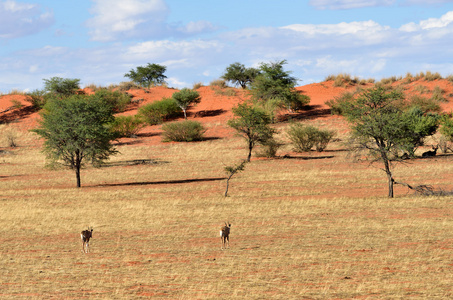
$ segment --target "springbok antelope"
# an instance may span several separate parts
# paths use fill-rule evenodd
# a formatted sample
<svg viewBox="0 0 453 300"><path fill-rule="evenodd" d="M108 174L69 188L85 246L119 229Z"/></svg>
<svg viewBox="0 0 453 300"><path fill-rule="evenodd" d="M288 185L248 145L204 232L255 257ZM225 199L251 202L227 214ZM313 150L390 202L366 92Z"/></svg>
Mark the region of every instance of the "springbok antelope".
<svg viewBox="0 0 453 300"><path fill-rule="evenodd" d="M431 147L435 150L431 151L427 151L422 154L422 157L432 157L436 155L437 153L437 152L439 145L435 146L435 147L433 146Z"/></svg>
<svg viewBox="0 0 453 300"><path fill-rule="evenodd" d="M222 251L225 247L226 250L226 245L228 242L228 249L229 247L229 237L231 226L231 224L226 222L225 222L225 226L224 226L220 229L221 247Z"/></svg>
<svg viewBox="0 0 453 300"><path fill-rule="evenodd" d="M82 248L82 252L87 253L89 252L89 242L92 237L93 228L88 228L88 230L85 230L81 232Z"/></svg>

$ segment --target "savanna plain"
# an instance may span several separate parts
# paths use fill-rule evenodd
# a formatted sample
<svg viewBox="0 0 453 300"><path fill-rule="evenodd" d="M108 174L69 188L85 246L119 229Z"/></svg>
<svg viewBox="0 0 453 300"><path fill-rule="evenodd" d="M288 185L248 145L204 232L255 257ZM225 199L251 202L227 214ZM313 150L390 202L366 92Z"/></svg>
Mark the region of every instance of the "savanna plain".
<svg viewBox="0 0 453 300"><path fill-rule="evenodd" d="M452 196L420 196L403 186L396 185L395 198L386 198L387 179L379 166L353 162L344 143L347 138L346 123L341 117L323 115L302 121L324 128L337 130L337 136L324 152L294 153L289 145L281 147L279 157L271 159L256 158L230 180L229 197L224 197L226 182L225 166L235 164L246 156L245 142L218 119L206 123L209 140L192 143L164 143L146 141L158 137L158 133L150 133L117 143L119 154L113 157L101 168L82 169L82 188L76 189L74 172L65 169L48 170L38 137L25 129L19 133L17 148L4 150L0 158L0 199L2 210L0 217L0 299L129 299L133 298L198 299L444 299L453 298L453 221ZM395 167L395 179L413 184L429 184L444 190L452 190L453 166L450 153L433 157L415 159ZM230 248L221 251L219 230L226 220L231 223ZM82 253L80 232L90 226L94 228L89 254ZM287 123L277 125L282 141ZM215 132L225 132L220 138Z"/></svg>

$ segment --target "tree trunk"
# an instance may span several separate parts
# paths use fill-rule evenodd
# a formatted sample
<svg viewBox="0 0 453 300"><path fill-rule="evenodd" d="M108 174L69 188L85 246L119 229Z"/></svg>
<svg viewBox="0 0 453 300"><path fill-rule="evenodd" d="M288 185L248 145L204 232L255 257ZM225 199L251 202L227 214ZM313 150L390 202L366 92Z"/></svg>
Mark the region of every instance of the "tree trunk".
<svg viewBox="0 0 453 300"><path fill-rule="evenodd" d="M227 197L227 195L229 187L229 181L231 177L231 176L227 179L226 186L226 190L224 196Z"/></svg>
<svg viewBox="0 0 453 300"><path fill-rule="evenodd" d="M184 116L185 120L187 120L186 109L183 109Z"/></svg>
<svg viewBox="0 0 453 300"><path fill-rule="evenodd" d="M393 198L394 196L393 188L394 184L394 180L392 174L389 160L386 154L384 153L382 153L382 158L384 163L385 169L388 179L388 189L389 187L388 196L389 198Z"/></svg>
<svg viewBox="0 0 453 300"><path fill-rule="evenodd" d="M76 150L75 157L74 167L76 175L77 184L77 188L80 188L81 186L80 169L81 171L81 162L82 160L81 155L79 150Z"/></svg>
<svg viewBox="0 0 453 300"><path fill-rule="evenodd" d="M76 174L77 184L77 188L80 188L81 186L80 170L80 166L76 166L75 170Z"/></svg>
<svg viewBox="0 0 453 300"><path fill-rule="evenodd" d="M253 145L253 144L250 140L249 143L249 151L247 159L247 162L250 162L252 153Z"/></svg>
<svg viewBox="0 0 453 300"><path fill-rule="evenodd" d="M391 174L386 175L388 176L388 183L389 189L388 196L389 198L393 198L394 197L393 188L394 183L394 179L393 179Z"/></svg>

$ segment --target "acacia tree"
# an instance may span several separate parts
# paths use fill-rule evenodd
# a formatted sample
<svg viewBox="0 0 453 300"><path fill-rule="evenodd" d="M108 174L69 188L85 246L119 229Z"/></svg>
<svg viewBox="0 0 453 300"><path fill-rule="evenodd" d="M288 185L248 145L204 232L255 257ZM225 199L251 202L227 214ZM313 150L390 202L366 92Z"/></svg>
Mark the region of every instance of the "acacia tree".
<svg viewBox="0 0 453 300"><path fill-rule="evenodd" d="M240 85L244 89L246 89L248 84L250 84L260 73L259 69L253 68L246 68L242 63L237 62L230 65L226 68L225 73L220 77L223 79L231 82L236 85Z"/></svg>
<svg viewBox="0 0 453 300"><path fill-rule="evenodd" d="M271 120L267 114L261 110L244 103L232 108L234 115L237 117L228 121L228 125L233 128L242 136L247 140L248 150L247 162L250 162L252 151L257 143L264 143L273 138L273 134L277 131L270 126Z"/></svg>
<svg viewBox="0 0 453 300"><path fill-rule="evenodd" d="M140 85L140 86L148 88L153 84L161 84L165 82L165 78L168 78L164 74L166 70L166 66L155 64L151 64L149 63L145 66L137 66L136 70L132 69L127 73L123 76L130 78L134 82Z"/></svg>
<svg viewBox="0 0 453 300"><path fill-rule="evenodd" d="M379 162L383 164L383 169L388 177L388 197L393 197L394 194L393 189L395 181L393 177L393 167L392 163L401 161L400 154L414 148L419 141L427 135L434 133L436 130L421 130L416 126L422 124L416 120L416 114L406 113L400 109L398 103L403 97L402 93L393 90L388 91L382 87L377 87L364 91L359 97L348 102L343 103L342 108L348 120L352 125L352 141L353 149L357 154L364 150L368 152L373 162ZM427 126L436 126L434 123Z"/></svg>
<svg viewBox="0 0 453 300"><path fill-rule="evenodd" d="M289 111L301 109L304 105L308 104L310 100L308 96L300 94L295 88L298 80L292 76L290 71L285 71L282 66L287 63L286 60L277 62L269 63L262 63L260 67L260 73L251 84L251 92L253 100L260 102L265 103L271 100L277 100L289 110Z"/></svg>
<svg viewBox="0 0 453 300"><path fill-rule="evenodd" d="M43 79L44 83L44 90L58 96L62 97L66 97L75 94L80 88L80 79L74 79L55 77L53 77L49 79Z"/></svg>
<svg viewBox="0 0 453 300"><path fill-rule="evenodd" d="M111 143L114 138L114 134L109 129L106 125L114 120L114 117L111 109L103 100L96 96L73 95L64 99L53 99L47 102L41 115L42 117L39 128L32 130L45 139L43 151L52 162L59 162L63 165L75 171L77 183L77 188L81 186L80 170L84 165L87 160L95 166L97 166L111 155L117 152Z"/></svg>
<svg viewBox="0 0 453 300"><path fill-rule="evenodd" d="M226 197L228 196L229 184L229 182L234 175L239 172L243 171L247 162L245 160L240 163L236 165L230 166L226 166L224 169L228 176L227 178L226 185L226 189L224 195Z"/></svg>
<svg viewBox="0 0 453 300"><path fill-rule="evenodd" d="M182 109L184 114L184 118L187 119L187 116L186 111L189 106L194 103L198 103L202 100L198 92L187 88L183 88L182 90L173 94L172 97L180 108Z"/></svg>

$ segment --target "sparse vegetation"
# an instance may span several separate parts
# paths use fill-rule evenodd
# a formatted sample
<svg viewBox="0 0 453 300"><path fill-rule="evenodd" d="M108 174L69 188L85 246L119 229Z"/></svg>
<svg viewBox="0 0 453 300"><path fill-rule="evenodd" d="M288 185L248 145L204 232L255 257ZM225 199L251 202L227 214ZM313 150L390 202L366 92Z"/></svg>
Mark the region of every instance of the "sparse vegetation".
<svg viewBox="0 0 453 300"><path fill-rule="evenodd" d="M115 85L109 87L109 90L112 90L116 89L120 92L126 92L133 89L141 89L143 88L139 85L131 81L127 82L122 82L118 85L117 86Z"/></svg>
<svg viewBox="0 0 453 300"><path fill-rule="evenodd" d="M160 126L153 127L133 141L118 140L119 155L109 157L99 170L88 165L83 171L84 189L71 188L73 173L63 169L43 169L45 160L35 134L22 131L33 124L34 115L27 109L2 113L1 118L12 116L16 122L10 126L19 133L19 148L0 148L1 186L0 201L5 212L0 219L0 226L9 237L2 239L0 262L4 279L0 293L4 299L29 298L69 298L124 299L147 298L196 299L226 298L237 299L349 299L362 298L389 299L398 298L451 299L451 239L453 200L450 155L439 155L432 159L413 159L394 169L394 177L409 182L412 186L395 184L395 198L388 200L383 197L389 180L382 174L383 163L371 169L368 163L376 157L361 151L356 158L369 161L353 164L345 146L350 131L344 118L326 116L323 108L321 117L310 111L296 115L304 125L338 132L328 145L328 155L311 151L310 155L292 155L291 144L279 149L284 153L277 159L258 159L245 166L247 171L229 181L231 190L225 190L225 182L244 157L244 140L231 136L231 129L225 128L225 114L204 99L201 105L209 118L199 118L219 137L196 143L159 143ZM426 130L432 132L437 116L417 107L410 108L410 97L395 102L397 115L388 121L384 113L384 126L393 120L404 120L388 134L396 134L410 129L409 144L422 143L424 147L415 153L417 157L432 146L449 149L449 140L442 146L438 136L424 138ZM219 225L227 220L234 225L231 247L226 251L219 251ZM95 227L88 255L80 252L80 233L89 226ZM174 92L158 88L134 92L149 102ZM279 143L273 138L258 142L254 152L259 155L266 151L267 143ZM276 125L282 138L292 124L284 122ZM226 105L246 100L246 92L239 92L240 97L225 100ZM412 96L413 84L398 91ZM452 88L439 81L440 86L450 93ZM410 146L390 153L398 156ZM423 82L432 90L437 83ZM360 91L351 101L365 96ZM330 83L320 90L332 91ZM382 87L387 94L391 87ZM2 124L1 139L5 142Z"/></svg>

